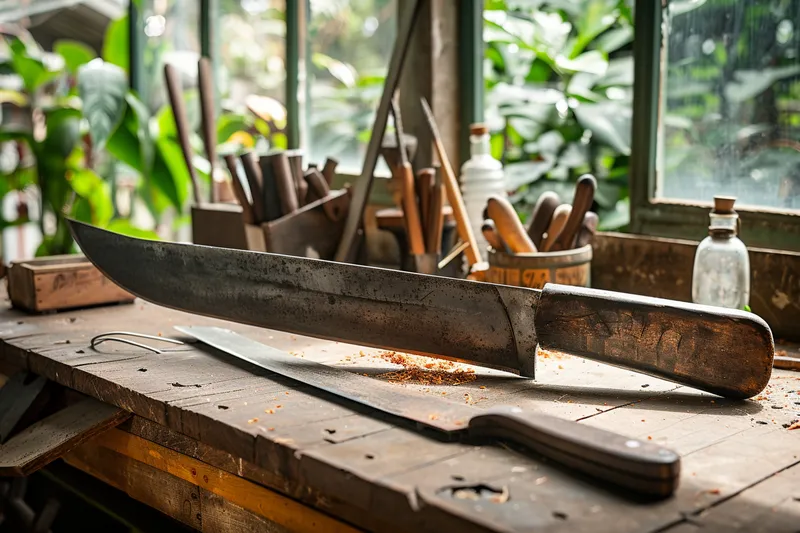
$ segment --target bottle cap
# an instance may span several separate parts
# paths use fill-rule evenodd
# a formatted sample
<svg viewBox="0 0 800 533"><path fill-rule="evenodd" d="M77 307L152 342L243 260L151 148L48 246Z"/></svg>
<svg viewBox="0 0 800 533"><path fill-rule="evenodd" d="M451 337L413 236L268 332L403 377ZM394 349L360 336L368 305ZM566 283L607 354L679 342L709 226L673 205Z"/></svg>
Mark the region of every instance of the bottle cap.
<svg viewBox="0 0 800 533"><path fill-rule="evenodd" d="M735 212L733 208L737 197L727 196L714 196L714 207L713 212L716 214L734 214Z"/></svg>
<svg viewBox="0 0 800 533"><path fill-rule="evenodd" d="M488 134L489 131L487 126L482 123L474 123L476 124L471 124L470 129L470 133L475 136Z"/></svg>

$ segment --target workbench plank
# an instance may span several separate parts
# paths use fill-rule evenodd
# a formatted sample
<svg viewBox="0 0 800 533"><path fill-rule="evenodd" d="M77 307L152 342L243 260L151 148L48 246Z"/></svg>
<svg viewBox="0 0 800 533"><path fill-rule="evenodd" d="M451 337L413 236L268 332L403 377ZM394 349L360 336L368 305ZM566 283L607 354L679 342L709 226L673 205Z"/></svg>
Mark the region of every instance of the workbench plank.
<svg viewBox="0 0 800 533"><path fill-rule="evenodd" d="M228 533L232 532L243 533L289 533L290 530L263 518L237 505L233 504L214 493L205 489L199 488L202 510L202 533Z"/></svg>
<svg viewBox="0 0 800 533"><path fill-rule="evenodd" d="M68 406L28 427L0 446L0 476L28 476L87 440L117 425L129 417L129 413L114 406L102 403L92 398L86 398L75 404Z"/></svg>
<svg viewBox="0 0 800 533"><path fill-rule="evenodd" d="M199 489L196 485L157 469L142 462L134 460L122 454L99 445L94 442L89 442L69 453L65 458L65 462L124 492L133 498L197 530L201 530L203 526L202 506Z"/></svg>

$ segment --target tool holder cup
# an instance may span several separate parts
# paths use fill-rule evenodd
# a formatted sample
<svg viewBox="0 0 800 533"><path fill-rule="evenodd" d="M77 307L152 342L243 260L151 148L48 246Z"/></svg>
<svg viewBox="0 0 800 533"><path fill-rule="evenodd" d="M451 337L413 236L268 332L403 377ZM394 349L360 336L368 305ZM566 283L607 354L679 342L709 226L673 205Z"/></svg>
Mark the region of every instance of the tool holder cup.
<svg viewBox="0 0 800 533"><path fill-rule="evenodd" d="M591 287L591 263L593 251L591 243L580 248L554 252L546 252L511 254L498 251L490 246L488 250L488 268L485 272L485 281L492 283L541 289L547 283L553 283L585 287Z"/></svg>
<svg viewBox="0 0 800 533"><path fill-rule="evenodd" d="M233 203L217 203L192 206L192 241L196 244L322 259L332 259L342 235L350 202L350 188L331 191L327 197L308 203L291 213L261 224L245 224L241 206Z"/></svg>

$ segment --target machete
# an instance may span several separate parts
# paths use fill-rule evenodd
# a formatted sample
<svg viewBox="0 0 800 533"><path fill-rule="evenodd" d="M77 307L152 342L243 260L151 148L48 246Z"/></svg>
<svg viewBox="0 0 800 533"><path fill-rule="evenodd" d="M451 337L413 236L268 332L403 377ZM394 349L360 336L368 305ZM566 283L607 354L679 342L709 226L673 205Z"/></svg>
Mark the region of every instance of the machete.
<svg viewBox="0 0 800 533"><path fill-rule="evenodd" d="M588 288L548 283L540 290L278 254L144 239L123 235L69 219L71 232L86 257L113 282L140 298L162 306L206 316L308 336L461 361L512 372L534 379L537 347L561 351L651 375L730 398L749 398L762 391L770 379L775 346L769 325L753 313Z"/></svg>
<svg viewBox="0 0 800 533"><path fill-rule="evenodd" d="M333 367L295 357L224 328L214 327L176 326L175 329L225 353L267 370L394 416L414 422L420 426L440 432L449 437L473 442L496 439L502 439L514 442L585 475L649 497L663 498L672 494L678 485L680 472L680 457L673 451L650 442L631 438L584 424L534 412L526 412L516 406L500 406L484 409L427 396L419 392Z"/></svg>

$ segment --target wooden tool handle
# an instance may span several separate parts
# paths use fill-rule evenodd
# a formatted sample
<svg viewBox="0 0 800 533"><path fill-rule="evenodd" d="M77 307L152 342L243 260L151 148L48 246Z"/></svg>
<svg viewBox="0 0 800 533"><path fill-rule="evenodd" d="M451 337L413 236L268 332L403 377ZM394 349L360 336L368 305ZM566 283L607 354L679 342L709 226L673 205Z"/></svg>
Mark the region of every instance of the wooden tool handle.
<svg viewBox="0 0 800 533"><path fill-rule="evenodd" d="M262 202L264 210L263 222L272 221L281 218L283 215L279 190L278 186L274 160L282 153L277 152L261 156L258 161L262 178ZM289 177L290 190L294 193L294 184L292 178Z"/></svg>
<svg viewBox="0 0 800 533"><path fill-rule="evenodd" d="M416 199L413 171L410 165L406 163L406 165L400 167L401 172L399 175L401 180L402 196L402 207L406 221L406 227L410 250L411 255L420 255L425 253L425 246L419 211Z"/></svg>
<svg viewBox="0 0 800 533"><path fill-rule="evenodd" d="M305 174L304 178L307 182L308 186L308 190L307 203L326 198L330 195L330 189L325 179L320 171L315 168L310 168ZM342 213L334 202L325 202L322 206L324 212L327 218L334 222L338 221Z"/></svg>
<svg viewBox="0 0 800 533"><path fill-rule="evenodd" d="M189 140L189 129L183 97L182 90L182 85L177 70L170 63L164 65L165 78L170 104L172 109L182 153L192 184L194 199L196 204L202 204L201 199L198 179L193 165L191 160L193 152Z"/></svg>
<svg viewBox="0 0 800 533"><path fill-rule="evenodd" d="M242 207L243 220L247 224L253 224L255 220L253 208L249 201L241 181L236 164L235 156L227 153L224 157L225 162L231 176L231 183L233 191L237 201Z"/></svg>
<svg viewBox="0 0 800 533"><path fill-rule="evenodd" d="M525 412L519 407L499 406L490 408L469 420L468 431L471 437L485 439L501 438L513 441L563 465L603 482L611 482L622 488L644 494L654 498L663 498L672 494L678 486L681 462L678 454L654 443L625 436L585 424L533 412Z"/></svg>
<svg viewBox="0 0 800 533"><path fill-rule="evenodd" d="M335 175L336 168L338 164L337 160L329 157L326 160L323 167L322 174L329 187L331 186Z"/></svg>
<svg viewBox="0 0 800 533"><path fill-rule="evenodd" d="M308 192L308 184L304 178L302 153L295 152L287 155L292 176L295 184L295 190L298 203L301 206L309 202L306 197Z"/></svg>
<svg viewBox="0 0 800 533"><path fill-rule="evenodd" d="M583 222L585 213L590 209L594 200L594 196L597 185L596 180L593 176L586 174L578 180L572 204L572 209L570 215L557 239L551 248L552 251L557 251L566 250L574 248L574 242L578 232Z"/></svg>
<svg viewBox="0 0 800 533"><path fill-rule="evenodd" d="M585 214L583 223L576 238L575 245L576 248L580 248L592 242L599 223L599 218L597 214L590 211Z"/></svg>
<svg viewBox="0 0 800 533"><path fill-rule="evenodd" d="M456 228L460 238L467 246L464 251L467 262L471 266L482 261L478 248L477 243L461 193L456 177L448 158L432 113L426 99L422 97L421 102L425 116L432 134L437 156L442 166L444 183L448 200L452 208L456 223Z"/></svg>
<svg viewBox="0 0 800 533"><path fill-rule="evenodd" d="M540 249L543 252L549 252L563 229L570 215L572 208L572 206L568 204L562 204L558 206L553 214L551 222L547 229L546 236L542 242Z"/></svg>
<svg viewBox="0 0 800 533"><path fill-rule="evenodd" d="M547 284L543 288L534 319L539 346L546 349L556 349L595 360L632 369L668 380L684 383L699 389L726 397L743 399L754 396L765 388L770 378L774 355L774 343L770 327L754 313L574 286Z"/></svg>
<svg viewBox="0 0 800 533"><path fill-rule="evenodd" d="M489 217L494 221L497 231L512 253L534 253L538 250L529 237L517 214L508 199L499 195L491 195L487 202L487 209Z"/></svg>
<svg viewBox="0 0 800 533"><path fill-rule="evenodd" d="M496 226L493 220L489 218L483 221L481 228L484 238L493 249L500 252L507 252L507 248L497 232Z"/></svg>
<svg viewBox="0 0 800 533"><path fill-rule="evenodd" d="M423 230L426 234L429 224L428 218L430 214L430 205L432 188L435 177L434 170L429 168L418 171L416 179L416 193L419 200L419 206L421 214L421 222Z"/></svg>
<svg viewBox="0 0 800 533"><path fill-rule="evenodd" d="M560 198L555 192L547 191L540 195L534 208L531 215L531 220L527 228L527 232L532 241L537 248L541 248L543 236L549 226L556 208L561 204Z"/></svg>
<svg viewBox="0 0 800 533"><path fill-rule="evenodd" d="M299 208L299 204L296 191L296 185L293 176L288 157L285 152L280 152L271 156L277 189L280 202L282 215L286 215L294 212Z"/></svg>
<svg viewBox="0 0 800 533"><path fill-rule="evenodd" d="M198 81L201 106L201 127L205 151L210 164L211 190L211 203L217 203L220 198L220 184L214 179L217 154L217 142L216 125L214 109L214 98L213 79L210 60L206 57L201 57L198 62Z"/></svg>
<svg viewBox="0 0 800 533"><path fill-rule="evenodd" d="M257 163L255 154L251 152L246 152L240 156L240 158L251 193L254 219L254 223L262 223L265 219L265 211L263 191L263 182L262 173Z"/></svg>
<svg viewBox="0 0 800 533"><path fill-rule="evenodd" d="M441 254L442 237L444 224L444 207L445 193L441 179L441 174L437 173L434 176L434 182L431 189L428 214L426 218L426 251L430 254Z"/></svg>

